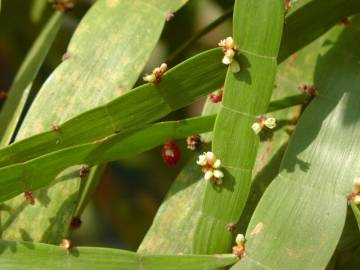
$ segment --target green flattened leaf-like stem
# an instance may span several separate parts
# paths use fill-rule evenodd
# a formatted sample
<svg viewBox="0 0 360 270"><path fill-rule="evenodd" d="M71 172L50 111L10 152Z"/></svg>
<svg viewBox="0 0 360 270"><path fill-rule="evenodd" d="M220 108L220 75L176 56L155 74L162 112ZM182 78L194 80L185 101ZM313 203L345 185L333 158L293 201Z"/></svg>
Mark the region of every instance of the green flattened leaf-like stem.
<svg viewBox="0 0 360 270"><path fill-rule="evenodd" d="M194 160L191 160L184 170L179 175L176 179L166 199L160 208L154 220L154 222L140 246L139 251L150 254L159 252L168 254L180 252L194 253L193 243L194 235L194 227L201 214L198 204L203 190L201 185L195 184L201 182L202 176ZM299 1L295 9L291 9L289 14L286 19L286 29L292 29L292 31L285 30L283 34L278 61L278 63L282 62L292 54L312 41L317 38L329 29L339 20L350 15L358 13L360 9L359 1L335 0L326 1L318 0L312 1ZM214 104L207 101L206 104L208 113L215 113L220 105L220 103ZM317 15L321 13L332 18L330 23L323 24L323 20ZM312 77L305 77L297 79L297 83L312 82ZM211 133L206 133L206 139L211 141ZM175 212L182 213L190 213L187 215L174 215ZM174 235L172 231L181 231L182 233ZM291 86L296 88L297 84ZM188 209L195 209L189 212ZM288 72L284 72L284 76ZM246 227L245 223L242 227Z"/></svg>
<svg viewBox="0 0 360 270"><path fill-rule="evenodd" d="M116 133L123 133L130 129L141 127L164 116L173 111L186 106L220 86L223 82L226 70L225 66L221 64L218 60L221 56L221 50L216 49L199 54L165 73L161 80L157 85L151 84L147 84L134 89L118 98L108 103L79 115L69 120L53 130L33 136L13 144L0 150L0 166L5 166L21 162L70 146L98 140Z"/></svg>
<svg viewBox="0 0 360 270"><path fill-rule="evenodd" d="M239 48L238 60L241 67L240 72L234 73L229 70L225 82L224 99L222 103L215 123L212 148L215 154L221 161L224 174L223 183L219 185L208 183L204 193L201 210L203 216L196 228L194 248L196 253L208 253L219 252L230 249L233 241L233 236L227 228L228 224L234 223L238 221L247 199L260 136L255 134L251 127L260 115L265 114L270 101L275 78L277 63L276 59L280 44L284 16L283 1L279 0L275 1L271 0L262 1L256 0L243 1L237 0L234 6L234 39Z"/></svg>
<svg viewBox="0 0 360 270"><path fill-rule="evenodd" d="M162 122L119 134L114 134L97 141L85 144L80 144L49 153L18 164L0 168L1 183L5 186L0 192L0 202L10 198L16 194L29 190L34 190L49 184L58 173L72 165L80 164L95 165L99 163L111 161L135 155L153 148L171 139L183 139L190 135L207 132L213 129L216 114L212 115L202 116L179 121L167 122ZM84 206L83 203L74 215L77 216L82 212ZM85 197L81 200L87 200Z"/></svg>
<svg viewBox="0 0 360 270"><path fill-rule="evenodd" d="M357 49L360 45L359 33L360 17L357 17L344 31L342 26L336 27L328 36L321 50L321 55L318 59L314 77L315 83L319 93L308 106L297 125L295 132L285 154L279 174L267 189L259 203L250 222L246 235L247 239L246 247L248 255L232 268L237 270L250 269L324 269L332 257L342 232L346 216L348 196L354 189L353 182L354 178L358 176L360 160L358 154L360 150L360 109L358 105L360 101L358 68L360 59L360 53Z"/></svg>
<svg viewBox="0 0 360 270"><path fill-rule="evenodd" d="M17 141L54 127L54 131L69 119L92 108L106 104L132 87L138 78L158 41L169 11L174 12L187 1L177 0L155 1L127 0L117 1L96 1L85 15L75 32L64 56L64 60L50 76L42 87L27 114L16 138ZM21 229L26 228L26 237L36 241L58 243L68 232L69 225L79 199L80 179L77 168L69 169L58 176L57 184L35 194L38 203L30 207L24 207L24 197L20 196L7 202L3 206L11 209L19 214L15 216L6 212L1 213L2 239L25 239ZM152 93L143 89L140 93L141 100L128 98L127 107L134 109L134 102L143 104L142 109L148 106L149 118L154 116L155 112L151 112L152 106L158 109L158 103L163 101L158 93L152 98L148 98ZM97 112L97 117L105 117L110 125L114 124L111 119L113 113L118 110L112 102L109 108L105 106ZM135 120L136 114L129 115L125 127ZM87 126L90 134L93 127L92 119L87 119ZM157 115L167 112L167 104L163 104ZM55 138L49 148L56 147L56 142L62 141ZM123 128L124 121L120 121L118 126L112 128ZM59 136L60 132L54 132L55 137ZM78 133L80 138L87 133ZM64 178L70 181L59 181Z"/></svg>
<svg viewBox="0 0 360 270"><path fill-rule="evenodd" d="M207 255L143 255L124 250L105 248L81 247L74 247L68 250L62 247L44 244L28 242L0 241L0 250L2 251L0 265L0 269L15 270L26 270L30 269L45 270L49 269L60 270L67 268L74 270L92 269L93 270L132 270L136 269L151 270L210 270L232 265L237 261L236 257L231 254Z"/></svg>

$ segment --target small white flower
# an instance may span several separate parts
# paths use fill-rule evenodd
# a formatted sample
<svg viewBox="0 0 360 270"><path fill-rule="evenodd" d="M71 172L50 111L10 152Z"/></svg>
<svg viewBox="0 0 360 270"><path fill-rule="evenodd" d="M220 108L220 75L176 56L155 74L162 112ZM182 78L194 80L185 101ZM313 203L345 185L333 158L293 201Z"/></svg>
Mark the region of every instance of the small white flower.
<svg viewBox="0 0 360 270"><path fill-rule="evenodd" d="M204 173L204 179L211 182L211 183L220 184L223 182L222 179L224 176L223 172L220 169L221 165L221 161L218 159L216 159L216 157L214 153L209 151L210 152L204 152L201 156L200 154L196 163L201 166L202 166L202 170Z"/></svg>
<svg viewBox="0 0 360 270"><path fill-rule="evenodd" d="M353 197L352 202L357 205L360 205L360 195L357 195Z"/></svg>
<svg viewBox="0 0 360 270"><path fill-rule="evenodd" d="M226 65L230 65L230 70L233 72L237 72L240 70L240 66L234 58L235 57L237 52L237 48L238 48L234 42L233 38L231 37L227 37L226 39L222 40L217 44L224 49L224 56L222 60L222 63ZM233 65L231 64L236 63Z"/></svg>
<svg viewBox="0 0 360 270"><path fill-rule="evenodd" d="M225 52L225 56L231 59L235 56L235 51L233 49L229 49Z"/></svg>
<svg viewBox="0 0 360 270"><path fill-rule="evenodd" d="M222 40L218 43L219 48L220 47L225 47L226 45L226 39Z"/></svg>
<svg viewBox="0 0 360 270"><path fill-rule="evenodd" d="M270 129L272 129L276 127L276 119L272 117L267 118L264 122L264 125Z"/></svg>
<svg viewBox="0 0 360 270"><path fill-rule="evenodd" d="M215 156L213 152L206 152L206 158L208 162L214 163L215 159Z"/></svg>
<svg viewBox="0 0 360 270"><path fill-rule="evenodd" d="M143 78L144 81L152 83L156 81L156 76L153 74L146 74Z"/></svg>
<svg viewBox="0 0 360 270"><path fill-rule="evenodd" d="M203 154L199 156L197 161L196 163L201 166L205 166L206 164L206 156L207 155Z"/></svg>
<svg viewBox="0 0 360 270"><path fill-rule="evenodd" d="M354 179L354 183L355 189L360 189L360 177L357 177Z"/></svg>
<svg viewBox="0 0 360 270"><path fill-rule="evenodd" d="M167 65L166 63L162 63L159 67L154 68L151 74L146 74L143 78L143 80L147 82L154 83L158 82L161 78L161 76L165 73L167 69Z"/></svg>
<svg viewBox="0 0 360 270"><path fill-rule="evenodd" d="M223 178L224 176L223 172L220 170L214 170L213 175L215 178Z"/></svg>
<svg viewBox="0 0 360 270"><path fill-rule="evenodd" d="M232 63L233 59L234 58L230 58L225 55L222 60L222 63L226 65L230 65Z"/></svg>
<svg viewBox="0 0 360 270"><path fill-rule="evenodd" d="M209 170L207 171L206 171L204 175L204 179L208 181L211 180L214 176L214 175L213 171Z"/></svg>
<svg viewBox="0 0 360 270"><path fill-rule="evenodd" d="M261 132L262 128L260 123L256 122L254 123L253 123L251 127L255 133L255 134L259 134Z"/></svg>
<svg viewBox="0 0 360 270"><path fill-rule="evenodd" d="M228 37L226 38L224 44L225 42L225 48L229 49L233 49L235 45L234 42L233 38L232 37Z"/></svg>
<svg viewBox="0 0 360 270"><path fill-rule="evenodd" d="M216 159L213 165L213 168L217 168L216 169L220 168L221 164L221 161L218 159Z"/></svg>
<svg viewBox="0 0 360 270"><path fill-rule="evenodd" d="M166 63L162 63L160 66L161 73L162 71L164 73L167 69L167 64Z"/></svg>
<svg viewBox="0 0 360 270"><path fill-rule="evenodd" d="M236 240L235 241L238 246L242 246L245 242L245 238L243 234L239 234L236 236Z"/></svg>
<svg viewBox="0 0 360 270"><path fill-rule="evenodd" d="M259 120L251 125L253 126L251 127L255 133L255 134L259 134L265 126L270 129L274 129L276 126L276 119L272 117L261 116L257 119Z"/></svg>

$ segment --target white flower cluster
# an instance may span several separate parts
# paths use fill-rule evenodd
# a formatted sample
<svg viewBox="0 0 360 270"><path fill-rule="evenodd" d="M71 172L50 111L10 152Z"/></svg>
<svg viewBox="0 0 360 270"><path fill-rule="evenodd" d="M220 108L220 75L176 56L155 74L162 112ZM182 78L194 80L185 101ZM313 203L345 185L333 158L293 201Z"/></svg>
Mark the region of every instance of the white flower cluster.
<svg viewBox="0 0 360 270"><path fill-rule="evenodd" d="M357 205L360 205L360 177L356 177L354 180L354 190L352 200L353 203Z"/></svg>
<svg viewBox="0 0 360 270"><path fill-rule="evenodd" d="M236 239L235 241L238 246L243 245L244 245L245 241L245 236L242 234L237 234Z"/></svg>
<svg viewBox="0 0 360 270"><path fill-rule="evenodd" d="M160 81L162 75L166 72L167 68L167 64L165 63L163 63L159 66L161 67L156 67L152 72L151 74L146 74L143 78L144 81L152 83L156 83Z"/></svg>
<svg viewBox="0 0 360 270"><path fill-rule="evenodd" d="M261 116L258 121L253 124L251 128L252 128L255 133L255 134L259 134L263 129L265 127L269 128L270 129L274 129L276 126L276 119L272 117L270 117Z"/></svg>
<svg viewBox="0 0 360 270"><path fill-rule="evenodd" d="M219 46L223 48L224 54L224 56L222 60L222 63L229 66L232 72L237 72L240 70L240 66L239 64L234 58L236 55L238 50L238 46L234 43L234 41L232 37L227 37L226 39L222 40L218 43Z"/></svg>
<svg viewBox="0 0 360 270"><path fill-rule="evenodd" d="M222 171L220 169L221 165L221 161L215 157L214 153L212 152L204 152L203 154L198 157L197 164L201 166L202 166L202 170L204 174L204 179L216 184L222 184L224 175Z"/></svg>

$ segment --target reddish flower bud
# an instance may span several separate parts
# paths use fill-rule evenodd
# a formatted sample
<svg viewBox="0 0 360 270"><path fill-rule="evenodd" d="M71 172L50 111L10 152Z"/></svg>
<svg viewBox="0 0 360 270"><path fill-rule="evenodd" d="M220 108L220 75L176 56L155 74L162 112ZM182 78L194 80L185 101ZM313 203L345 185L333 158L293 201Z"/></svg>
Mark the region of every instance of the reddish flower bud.
<svg viewBox="0 0 360 270"><path fill-rule="evenodd" d="M175 167L177 163L180 158L180 150L174 141L168 141L166 142L165 142L162 148L162 155L164 162L168 165L172 167Z"/></svg>
<svg viewBox="0 0 360 270"><path fill-rule="evenodd" d="M2 100L6 99L7 95L7 92L3 91L0 91L0 100Z"/></svg>
<svg viewBox="0 0 360 270"><path fill-rule="evenodd" d="M80 178L87 178L90 172L89 166L85 165L81 167L79 174Z"/></svg>
<svg viewBox="0 0 360 270"><path fill-rule="evenodd" d="M35 204L35 200L33 196L32 192L24 192L24 195L26 200L29 204L33 205Z"/></svg>
<svg viewBox="0 0 360 270"><path fill-rule="evenodd" d="M73 217L70 224L70 228L73 230L75 230L79 228L80 228L80 227L82 223L81 219L78 217Z"/></svg>
<svg viewBox="0 0 360 270"><path fill-rule="evenodd" d="M302 84L301 83L298 87L299 90L304 93L310 96L315 96L317 94L316 89L314 85Z"/></svg>
<svg viewBox="0 0 360 270"><path fill-rule="evenodd" d="M345 25L346 26L351 25L351 20L347 18L343 18L336 23L339 25Z"/></svg>
<svg viewBox="0 0 360 270"><path fill-rule="evenodd" d="M198 135L192 135L188 137L186 141L187 143L187 148L193 151L198 150L200 149L201 145L201 137Z"/></svg>

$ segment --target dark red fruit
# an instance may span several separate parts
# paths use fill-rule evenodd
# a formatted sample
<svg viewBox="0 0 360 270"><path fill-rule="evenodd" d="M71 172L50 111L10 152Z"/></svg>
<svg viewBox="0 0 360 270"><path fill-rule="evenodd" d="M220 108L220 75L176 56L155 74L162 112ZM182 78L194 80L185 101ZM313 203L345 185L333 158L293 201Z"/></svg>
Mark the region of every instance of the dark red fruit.
<svg viewBox="0 0 360 270"><path fill-rule="evenodd" d="M218 103L222 101L223 97L223 86L221 89L214 92L209 95L210 100L214 103Z"/></svg>
<svg viewBox="0 0 360 270"><path fill-rule="evenodd" d="M162 147L162 155L164 162L168 165L172 167L175 167L180 158L180 150L176 143L172 141L166 141Z"/></svg>

